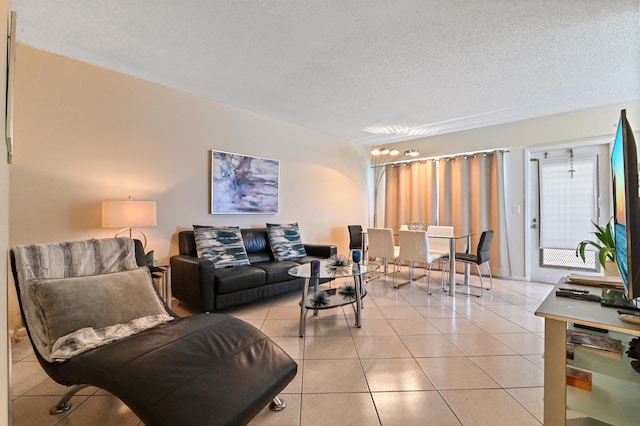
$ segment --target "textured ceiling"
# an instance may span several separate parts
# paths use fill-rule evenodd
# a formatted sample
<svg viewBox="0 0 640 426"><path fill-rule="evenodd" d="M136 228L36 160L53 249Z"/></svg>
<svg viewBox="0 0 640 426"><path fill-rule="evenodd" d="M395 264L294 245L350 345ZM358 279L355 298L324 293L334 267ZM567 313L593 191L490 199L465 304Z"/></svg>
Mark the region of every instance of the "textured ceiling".
<svg viewBox="0 0 640 426"><path fill-rule="evenodd" d="M75 0L12 0L17 15L17 40L21 43L322 132L368 145L409 139L615 103L640 99L640 2L636 0L204 0L197 1L143 0L79 1Z"/></svg>

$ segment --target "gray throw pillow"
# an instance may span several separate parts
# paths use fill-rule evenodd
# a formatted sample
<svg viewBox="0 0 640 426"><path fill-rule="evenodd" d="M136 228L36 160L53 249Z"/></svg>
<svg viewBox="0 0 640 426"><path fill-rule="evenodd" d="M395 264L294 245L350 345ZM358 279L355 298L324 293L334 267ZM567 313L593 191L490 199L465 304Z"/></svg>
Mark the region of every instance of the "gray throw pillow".
<svg viewBox="0 0 640 426"><path fill-rule="evenodd" d="M154 288L148 268L142 267L134 270L97 275L67 278L32 279L31 284L32 292L42 321L41 338L45 341L49 354L53 345L59 338L84 328L100 329L111 326L125 324L140 318L151 316L167 315L167 311L161 302Z"/></svg>

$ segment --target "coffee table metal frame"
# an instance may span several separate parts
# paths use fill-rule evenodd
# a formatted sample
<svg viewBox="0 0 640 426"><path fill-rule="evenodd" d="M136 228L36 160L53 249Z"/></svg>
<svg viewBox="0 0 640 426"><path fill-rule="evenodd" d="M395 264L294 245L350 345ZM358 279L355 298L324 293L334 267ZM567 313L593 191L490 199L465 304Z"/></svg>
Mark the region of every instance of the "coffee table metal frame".
<svg viewBox="0 0 640 426"><path fill-rule="evenodd" d="M305 264L291 268L288 272L291 276L297 277L305 279L300 306L300 315L299 336L304 337L306 330L306 316L308 310L313 310L316 315L320 309L328 309L353 304L355 316L355 326L361 328L361 319L362 299L366 294L362 277L370 272L375 271L381 266L375 263L359 264L352 264L352 267L347 269L341 268L331 268L327 261L320 261L319 275L312 275L311 270L311 264ZM345 297L339 294L339 288L329 289L332 294L327 293L329 303L325 306L319 307L312 304L309 299L309 287L313 285L313 294L327 289L319 289L319 281L322 279L330 279L349 278L353 278L355 290L355 298Z"/></svg>

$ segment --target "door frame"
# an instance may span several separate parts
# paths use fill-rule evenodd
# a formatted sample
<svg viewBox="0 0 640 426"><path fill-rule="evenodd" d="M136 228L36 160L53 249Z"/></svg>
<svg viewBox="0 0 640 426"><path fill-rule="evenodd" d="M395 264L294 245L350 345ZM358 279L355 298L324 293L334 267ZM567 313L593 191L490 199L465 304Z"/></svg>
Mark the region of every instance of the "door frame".
<svg viewBox="0 0 640 426"><path fill-rule="evenodd" d="M534 255L537 260L538 253L533 253L532 245L537 236L533 233L538 231L540 225L538 212L533 212L534 207L538 205L538 193L533 194L532 185L532 167L533 157L547 151L552 151L584 148L601 145L608 145L607 153L609 157L598 161L600 194L600 218L610 217L613 211L611 195L610 159L611 148L615 135L602 136L565 142L561 144L530 147L524 148L525 172L524 181L525 185L524 212L524 249L525 255L524 264L526 281L531 281ZM530 226L534 217L537 218L538 228L534 229ZM571 272L567 268L565 275ZM606 186L602 182L607 182Z"/></svg>

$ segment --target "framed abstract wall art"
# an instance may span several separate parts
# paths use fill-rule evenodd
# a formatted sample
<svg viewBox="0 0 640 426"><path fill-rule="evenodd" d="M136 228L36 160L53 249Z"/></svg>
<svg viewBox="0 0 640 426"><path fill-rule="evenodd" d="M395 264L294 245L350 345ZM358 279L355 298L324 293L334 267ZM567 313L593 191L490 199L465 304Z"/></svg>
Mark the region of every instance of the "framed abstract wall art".
<svg viewBox="0 0 640 426"><path fill-rule="evenodd" d="M278 213L279 160L268 159L221 151L211 150L211 214L273 214Z"/></svg>

